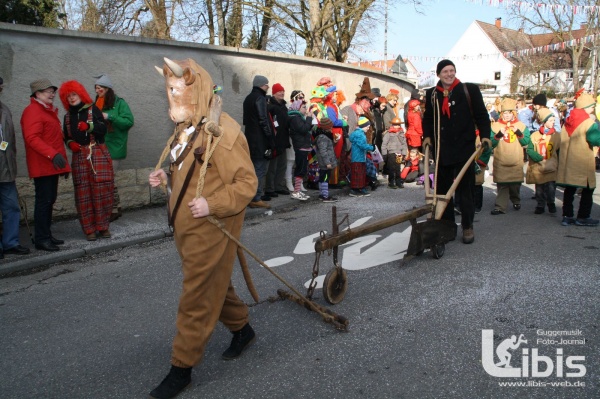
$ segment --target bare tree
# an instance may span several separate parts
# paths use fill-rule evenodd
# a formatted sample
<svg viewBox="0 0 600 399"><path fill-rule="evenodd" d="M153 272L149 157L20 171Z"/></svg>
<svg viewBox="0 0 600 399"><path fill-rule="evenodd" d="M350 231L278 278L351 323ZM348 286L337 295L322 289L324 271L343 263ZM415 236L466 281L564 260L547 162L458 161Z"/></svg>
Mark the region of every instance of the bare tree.
<svg viewBox="0 0 600 399"><path fill-rule="evenodd" d="M573 82L575 92L584 85L592 69L593 57L590 57L590 52L594 47L598 48L599 42L598 36L599 30L599 20L597 12L574 12L574 7L579 6L582 11L584 6L593 6L600 7L600 0L554 0L554 7L536 7L532 10L528 8L516 6L509 10L510 16L523 21L524 27L539 32L551 32L548 38L548 43L543 43L543 45L559 42L566 42L571 43L563 50L570 56L573 76ZM583 30L583 37L596 34L595 43L586 43L573 35L573 31Z"/></svg>

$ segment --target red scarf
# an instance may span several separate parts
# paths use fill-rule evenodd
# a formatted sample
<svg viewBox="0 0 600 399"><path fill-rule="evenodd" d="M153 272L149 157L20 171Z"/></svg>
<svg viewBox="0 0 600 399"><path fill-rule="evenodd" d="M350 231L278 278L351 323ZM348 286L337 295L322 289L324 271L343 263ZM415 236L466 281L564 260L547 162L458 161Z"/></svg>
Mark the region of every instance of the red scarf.
<svg viewBox="0 0 600 399"><path fill-rule="evenodd" d="M449 96L450 96L453 89L460 83L459 79L455 79L449 89L444 89L441 83L441 81L437 84L436 88L438 92L443 93L443 95L442 114L447 115L448 118L450 118Z"/></svg>
<svg viewBox="0 0 600 399"><path fill-rule="evenodd" d="M544 135L550 135L556 132L554 128L551 128L546 131L546 127L544 126L540 126L539 131L541 133Z"/></svg>
<svg viewBox="0 0 600 399"><path fill-rule="evenodd" d="M590 118L590 115L583 109L578 109L576 108L570 111L569 117L565 121L564 126L570 138L576 129L581 123Z"/></svg>

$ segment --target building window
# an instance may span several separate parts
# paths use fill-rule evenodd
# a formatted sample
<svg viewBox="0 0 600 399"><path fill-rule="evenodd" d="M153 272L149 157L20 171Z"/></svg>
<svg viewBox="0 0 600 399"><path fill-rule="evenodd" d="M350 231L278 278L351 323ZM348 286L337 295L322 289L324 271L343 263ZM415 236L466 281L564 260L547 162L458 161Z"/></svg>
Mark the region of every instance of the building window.
<svg viewBox="0 0 600 399"><path fill-rule="evenodd" d="M572 72L567 72L566 80L568 81L572 81L573 79L573 72L571 71Z"/></svg>
<svg viewBox="0 0 600 399"><path fill-rule="evenodd" d="M546 73L542 73L542 79L545 80L549 80L550 76L550 73L548 72L544 72Z"/></svg>
<svg viewBox="0 0 600 399"><path fill-rule="evenodd" d="M501 72L495 72L494 75L494 80L499 81L501 78Z"/></svg>

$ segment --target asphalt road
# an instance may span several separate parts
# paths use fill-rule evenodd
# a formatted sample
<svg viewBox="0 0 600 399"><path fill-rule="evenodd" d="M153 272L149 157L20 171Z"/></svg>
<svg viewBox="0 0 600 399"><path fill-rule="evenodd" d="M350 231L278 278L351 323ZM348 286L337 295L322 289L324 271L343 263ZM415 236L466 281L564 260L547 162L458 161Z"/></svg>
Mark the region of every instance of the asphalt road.
<svg viewBox="0 0 600 399"><path fill-rule="evenodd" d="M493 186L486 188L484 211L475 217L475 244L449 243L442 259L433 259L429 252L404 264L401 260L411 231L408 222L362 237L339 248L341 261L348 274L348 289L342 302L332 306L324 301L321 288L315 291L315 301L350 319L348 332L338 331L315 314L290 301L277 300L276 290L285 286L254 261L249 263L261 301L251 306L251 323L259 336L257 342L235 361L221 361L220 354L228 346L231 335L219 324L207 348L204 361L194 369L193 382L180 398L598 398L600 394L600 292L600 229L561 225L559 216L533 214L535 205L530 188L522 188L523 209L498 216L489 215L494 199ZM161 381L168 370L181 277L178 255L170 238L59 264L38 273L0 279L0 398L142 398ZM241 240L294 287L305 294L315 260L312 245L320 230L331 230L331 205L319 203L280 214L248 220ZM402 190L380 189L368 198L343 197L337 204L339 218L347 213L353 225L369 223L422 205L423 192L415 186ZM500 377L488 374L507 368L492 365L501 361L502 353L513 354L509 362L519 377ZM233 279L240 295L249 305L252 301L237 266ZM332 258L325 253L320 259L320 278L332 268ZM511 336L520 337L528 342L501 353ZM490 342L482 339L482 330L493 330ZM600 207L595 204L593 217L600 218ZM508 383L528 386L501 386Z"/></svg>

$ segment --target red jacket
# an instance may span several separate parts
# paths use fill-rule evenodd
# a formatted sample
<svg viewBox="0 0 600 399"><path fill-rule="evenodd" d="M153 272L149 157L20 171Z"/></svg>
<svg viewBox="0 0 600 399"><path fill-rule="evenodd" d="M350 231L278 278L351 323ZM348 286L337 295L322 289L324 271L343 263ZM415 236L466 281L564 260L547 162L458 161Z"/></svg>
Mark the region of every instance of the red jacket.
<svg viewBox="0 0 600 399"><path fill-rule="evenodd" d="M63 140L63 134L60 121L58 117L58 109L52 106L46 107L32 97L29 104L23 112L21 119L21 127L24 140L29 177L33 178L66 173L71 171L68 161ZM61 169L56 169L53 164L52 160L57 153L62 154L66 162L66 166Z"/></svg>
<svg viewBox="0 0 600 399"><path fill-rule="evenodd" d="M406 137L408 147L420 147L422 143L423 130L422 129L422 122L420 112L412 110L408 114L408 125L409 127L405 135Z"/></svg>

